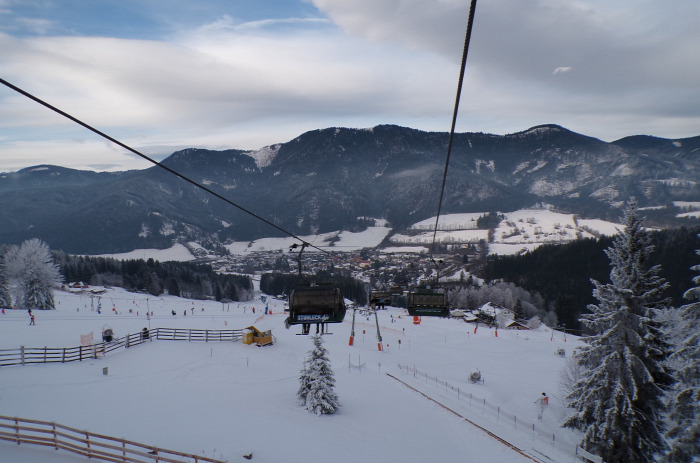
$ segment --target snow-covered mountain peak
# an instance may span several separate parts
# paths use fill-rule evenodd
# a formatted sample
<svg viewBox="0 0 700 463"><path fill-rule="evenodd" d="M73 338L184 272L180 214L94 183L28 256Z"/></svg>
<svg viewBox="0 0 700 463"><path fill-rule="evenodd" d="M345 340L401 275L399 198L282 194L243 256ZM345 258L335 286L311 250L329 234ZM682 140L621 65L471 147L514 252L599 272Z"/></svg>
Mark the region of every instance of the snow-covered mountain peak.
<svg viewBox="0 0 700 463"><path fill-rule="evenodd" d="M253 151L249 151L245 153L253 158L258 168L263 168L269 166L274 159L278 153L281 146L281 144L275 144L273 145L269 145Z"/></svg>

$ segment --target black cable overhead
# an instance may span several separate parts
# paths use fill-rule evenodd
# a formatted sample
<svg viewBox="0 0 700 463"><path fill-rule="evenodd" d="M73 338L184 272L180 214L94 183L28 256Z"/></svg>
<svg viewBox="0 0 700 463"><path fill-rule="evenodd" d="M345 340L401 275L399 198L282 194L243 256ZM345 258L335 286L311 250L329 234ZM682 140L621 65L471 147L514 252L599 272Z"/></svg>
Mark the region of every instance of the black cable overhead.
<svg viewBox="0 0 700 463"><path fill-rule="evenodd" d="M459 105L463 83L468 52L477 0L472 0L469 13L462 58L453 115L446 158L441 187L438 208L430 251L430 259L434 264L433 253L435 247L437 230L441 211L448 169L454 137Z"/></svg>
<svg viewBox="0 0 700 463"><path fill-rule="evenodd" d="M260 216L249 210L237 204L216 192L178 172L166 166L144 154L97 129L69 114L1 78L0 83L47 108L72 121L119 146L129 151L191 184L218 198L232 206L271 226L276 229L293 238L298 240L306 246L328 254L333 254L312 244L305 241L301 238Z"/></svg>

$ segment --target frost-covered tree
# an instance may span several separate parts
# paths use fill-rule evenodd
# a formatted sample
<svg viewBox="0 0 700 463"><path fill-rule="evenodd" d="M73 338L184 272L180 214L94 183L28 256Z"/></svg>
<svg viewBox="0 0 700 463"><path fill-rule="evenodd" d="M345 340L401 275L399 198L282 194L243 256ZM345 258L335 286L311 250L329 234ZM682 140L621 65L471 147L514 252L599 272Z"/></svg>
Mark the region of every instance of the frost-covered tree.
<svg viewBox="0 0 700 463"><path fill-rule="evenodd" d="M334 391L335 381L334 376L328 356L322 340L321 336L313 337L314 348L309 352L300 376L300 386L297 395L300 400L301 405L309 411L318 415L325 414L333 414L337 412L340 406L337 394Z"/></svg>
<svg viewBox="0 0 700 463"><path fill-rule="evenodd" d="M7 274L5 262L5 249L0 248L0 308L8 308L12 307L12 299L10 293L9 280Z"/></svg>
<svg viewBox="0 0 700 463"><path fill-rule="evenodd" d="M37 238L24 241L20 247L14 246L9 248L5 255L5 265L10 288L14 294L15 306L42 310L55 309L55 303L53 293L53 289L61 284L62 278L58 267L54 262L47 245Z"/></svg>
<svg viewBox="0 0 700 463"><path fill-rule="evenodd" d="M665 370L664 362L668 354L668 348L655 313L667 303L662 293L668 285L659 274L660 266L648 266L648 259L653 249L636 209L636 201L631 199L624 212L624 228L606 251L611 264L610 283L604 284L591 280L595 287L593 295L599 302L588 307L592 313L583 315L581 321L594 334L584 339L587 345L577 351L578 359L583 369L583 375L567 398L575 413L565 421L564 426L578 429L584 432L582 448L599 455L608 463L623 463L654 462L656 456L668 448L663 435L664 392L673 383L673 377Z"/></svg>
<svg viewBox="0 0 700 463"><path fill-rule="evenodd" d="M681 322L676 325L676 337L678 341L673 354L670 358L670 363L676 370L677 383L671 396L669 417L672 423L667 434L671 449L665 461L686 463L694 461L700 456L700 265L696 265L690 268L699 274L692 279L696 286L688 290L684 295L687 300L694 301L681 307ZM695 252L700 256L700 249Z"/></svg>

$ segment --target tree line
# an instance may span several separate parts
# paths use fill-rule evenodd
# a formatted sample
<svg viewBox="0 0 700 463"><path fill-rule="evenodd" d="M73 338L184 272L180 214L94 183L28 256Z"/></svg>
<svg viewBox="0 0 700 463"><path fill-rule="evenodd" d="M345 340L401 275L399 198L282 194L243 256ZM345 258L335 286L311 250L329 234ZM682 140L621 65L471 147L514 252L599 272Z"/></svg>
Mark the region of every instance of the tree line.
<svg viewBox="0 0 700 463"><path fill-rule="evenodd" d="M472 284L451 289L447 293L450 306L467 310L477 310L485 304L490 302L511 311L516 321L527 321L536 317L548 326L556 326L558 321L556 315L552 310L548 310L544 300L538 292L531 292L510 282L497 281L480 285Z"/></svg>
<svg viewBox="0 0 700 463"><path fill-rule="evenodd" d="M488 281L501 280L512 282L519 286L541 295L547 308L554 310L559 324L575 330L582 329L579 320L581 315L588 312L588 306L594 302L592 279L603 282L609 282L609 262L605 251L613 242L613 238L603 237L596 239L584 239L565 244L542 246L531 252L522 255L490 257L484 271L484 279ZM695 250L700 243L697 236L700 232L700 227L693 227L649 232L650 244L653 248L648 261L653 265L661 265L660 275L669 282L664 294L670 298L673 305L683 305L683 293L691 281L693 275L690 269Z"/></svg>
<svg viewBox="0 0 700 463"><path fill-rule="evenodd" d="M63 283L80 282L95 286L116 286L135 292L147 292L155 296L165 293L175 296L197 299L214 299L218 301L247 301L252 299L254 293L252 279L247 275L216 273L209 265L186 262L159 262L152 259L120 260L109 258L71 255L58 251L51 252L47 244L38 239L30 239L19 245L0 245L0 308L21 308L45 310L55 309L53 290Z"/></svg>
<svg viewBox="0 0 700 463"><path fill-rule="evenodd" d="M216 300L244 301L251 300L253 296L253 288L252 279L247 275L217 273L209 265L175 261L161 262L150 259L119 260L111 258L69 255L62 252L54 252L53 256L66 282L83 282L99 286L117 286L135 292L145 292L157 296L166 292L171 295L196 299L207 299L212 298Z"/></svg>
<svg viewBox="0 0 700 463"><path fill-rule="evenodd" d="M331 283L339 287L344 298L351 300L360 306L368 304L369 288L366 283L346 275L342 275L325 270L319 270L313 277L307 278L302 278L295 274L275 272L264 273L261 277L260 286L260 290L266 294L277 295L289 295L294 288L299 285L306 284L310 281L327 283Z"/></svg>

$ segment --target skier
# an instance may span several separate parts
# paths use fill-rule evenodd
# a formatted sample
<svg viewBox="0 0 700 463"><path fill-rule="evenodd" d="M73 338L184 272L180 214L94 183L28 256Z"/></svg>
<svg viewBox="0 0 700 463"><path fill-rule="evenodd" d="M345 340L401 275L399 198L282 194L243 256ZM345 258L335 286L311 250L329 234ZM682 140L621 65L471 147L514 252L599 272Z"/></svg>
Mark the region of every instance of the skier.
<svg viewBox="0 0 700 463"><path fill-rule="evenodd" d="M30 316L31 317L29 325L35 325L35 317L32 313Z"/></svg>
<svg viewBox="0 0 700 463"><path fill-rule="evenodd" d="M545 409L548 405L548 397L545 392L543 392L541 397L534 402L538 405L538 420L541 420L543 416L543 413Z"/></svg>

